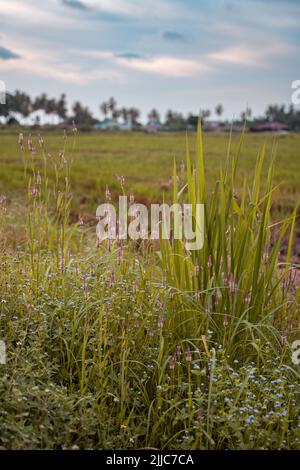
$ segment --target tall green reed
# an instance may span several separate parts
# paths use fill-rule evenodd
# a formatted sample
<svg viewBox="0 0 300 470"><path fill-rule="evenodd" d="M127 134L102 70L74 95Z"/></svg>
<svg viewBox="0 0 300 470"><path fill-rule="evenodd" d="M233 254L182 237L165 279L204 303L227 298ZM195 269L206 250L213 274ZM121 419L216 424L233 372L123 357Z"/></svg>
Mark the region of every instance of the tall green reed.
<svg viewBox="0 0 300 470"><path fill-rule="evenodd" d="M200 119L197 134L197 149L195 161L191 157L188 136L186 142L186 180L179 189L177 170L174 163L173 186L173 203L187 203L193 206L194 229L197 223L195 212L196 204L204 204L204 242L201 250L188 251L183 240L172 240L160 239L160 255L162 268L167 278L168 285L174 288L179 301L190 302L192 313L189 319L192 331L204 333L211 329L222 344L227 346L232 354L257 350L257 340L266 341L271 337L278 344L285 339L287 334L293 336L293 327L297 327L296 312L296 302L292 301L289 293L290 281L293 271L291 253L297 208L284 220L274 223L271 219L271 196L277 188L272 185L276 148L274 144L270 158L266 186L262 189L262 169L265 162L265 145L259 150L252 182L244 178L243 188L240 194L235 193L235 181L242 152L245 129L245 125L241 135L236 153L233 154L230 135L226 160L212 193L208 192L205 177L205 170L201 124ZM288 240L288 248L284 269L280 266L279 255L286 237ZM181 315L178 322L184 321ZM296 297L299 299L299 288Z"/></svg>

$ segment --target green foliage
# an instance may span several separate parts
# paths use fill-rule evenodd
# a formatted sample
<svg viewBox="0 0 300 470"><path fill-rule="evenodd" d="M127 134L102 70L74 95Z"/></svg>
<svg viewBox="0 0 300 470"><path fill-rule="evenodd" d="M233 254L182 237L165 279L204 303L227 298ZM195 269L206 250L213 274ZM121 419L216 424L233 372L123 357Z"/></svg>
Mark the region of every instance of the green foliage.
<svg viewBox="0 0 300 470"><path fill-rule="evenodd" d="M299 366L292 364L290 342L297 337L299 297L292 274L297 266L292 263L292 232L296 222L296 211L287 214L282 224L270 220L273 163L268 164L268 183L261 186L264 173L264 148L258 155L253 182L242 182L236 189L234 175L239 176L238 159L242 159L242 145L236 144L236 153L229 147L227 161L214 187L210 170L205 164L201 133L198 129L195 173L192 153L187 148L186 173L177 181L176 164L173 171L173 198L205 203L205 241L203 251L188 253L180 242L161 243L161 262L155 256L159 247L144 241L95 246L95 227L72 221L72 196L84 181L83 172L89 179L104 160L97 160L94 146L98 137L89 145L87 136L82 136L83 147L53 137L54 149L49 151L40 139L41 150L34 154L23 153L26 200L0 203L0 338L6 340L8 364L0 366L0 449L91 449L138 449L148 447L163 449L299 449ZM158 162L159 139L135 136L126 149L127 159L133 158L136 179L138 158L131 156L131 145L138 156L150 141L154 158ZM118 157L119 143L112 142L109 171L113 166L124 169L125 162ZM287 258L282 271L278 265L278 252L285 232L288 233ZM109 137L105 136L99 150L101 156ZM169 159L164 152L162 168ZM18 159L12 168L19 169ZM175 137L176 144L183 142Z"/></svg>

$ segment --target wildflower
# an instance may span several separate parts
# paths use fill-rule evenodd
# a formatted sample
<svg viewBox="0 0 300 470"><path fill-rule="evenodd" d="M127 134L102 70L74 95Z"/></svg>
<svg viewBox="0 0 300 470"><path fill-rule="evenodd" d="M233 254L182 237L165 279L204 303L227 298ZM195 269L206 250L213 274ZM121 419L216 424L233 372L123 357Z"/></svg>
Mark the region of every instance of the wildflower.
<svg viewBox="0 0 300 470"><path fill-rule="evenodd" d="M254 417L255 416L251 415L250 416L246 418L246 423L248 424L252 424L256 421L254 421Z"/></svg>
<svg viewBox="0 0 300 470"><path fill-rule="evenodd" d="M31 153L34 154L36 153L35 147L33 145L32 137L31 132L28 137L28 148Z"/></svg>
<svg viewBox="0 0 300 470"><path fill-rule="evenodd" d="M33 144L32 141L32 137L31 132L28 137L28 147L29 151L32 151Z"/></svg>
<svg viewBox="0 0 300 470"><path fill-rule="evenodd" d="M211 268L212 266L212 257L213 256L209 255L208 262L208 267Z"/></svg>
<svg viewBox="0 0 300 470"><path fill-rule="evenodd" d="M64 140L68 139L67 138L67 134L66 129L64 129L63 136Z"/></svg>
<svg viewBox="0 0 300 470"><path fill-rule="evenodd" d="M249 293L245 293L244 296L244 301L246 304L250 304L251 298L251 294Z"/></svg>
<svg viewBox="0 0 300 470"><path fill-rule="evenodd" d="M134 204L134 199L135 201L134 196L133 194L130 194L130 204Z"/></svg>
<svg viewBox="0 0 300 470"><path fill-rule="evenodd" d="M160 315L159 314L157 322L160 329L162 329L164 324L164 321L162 316Z"/></svg>
<svg viewBox="0 0 300 470"><path fill-rule="evenodd" d="M177 348L177 355L180 356L181 356L182 352L181 351L181 346L182 345L178 344L176 350Z"/></svg>
<svg viewBox="0 0 300 470"><path fill-rule="evenodd" d="M111 194L109 190L107 185L106 184L105 197L106 201L110 201L111 199Z"/></svg>
<svg viewBox="0 0 300 470"><path fill-rule="evenodd" d="M287 334L285 329L283 329L281 333L281 340L283 345L287 343Z"/></svg>
<svg viewBox="0 0 300 470"><path fill-rule="evenodd" d="M24 140L23 133L20 133L19 136L18 142L21 149L22 150L24 150Z"/></svg>
<svg viewBox="0 0 300 470"><path fill-rule="evenodd" d="M199 303L200 297L200 293L198 287L196 289L195 295L195 299L197 303Z"/></svg>
<svg viewBox="0 0 300 470"><path fill-rule="evenodd" d="M78 216L79 226L83 226L84 225L84 221L81 215L79 214Z"/></svg>
<svg viewBox="0 0 300 470"><path fill-rule="evenodd" d="M79 270L78 263L75 263L75 269L74 267L75 273L77 276L79 274Z"/></svg>
<svg viewBox="0 0 300 470"><path fill-rule="evenodd" d="M133 285L133 293L136 294L137 292L138 278L136 278Z"/></svg>
<svg viewBox="0 0 300 470"><path fill-rule="evenodd" d="M188 345L186 349L186 361L190 363L192 362L192 356L189 345Z"/></svg>
<svg viewBox="0 0 300 470"><path fill-rule="evenodd" d="M64 165L65 164L67 163L67 162L65 158L65 155L64 151L60 151L59 153L59 157Z"/></svg>
<svg viewBox="0 0 300 470"><path fill-rule="evenodd" d="M229 288L232 293L235 292L236 288L236 285L233 273L230 273L229 286Z"/></svg>
<svg viewBox="0 0 300 470"><path fill-rule="evenodd" d="M125 182L125 177L123 176L118 176L117 174L117 178L120 183L122 189L123 189Z"/></svg>
<svg viewBox="0 0 300 470"><path fill-rule="evenodd" d="M114 271L112 271L110 281L110 287L112 288L114 286L115 282L115 275Z"/></svg>
<svg viewBox="0 0 300 470"><path fill-rule="evenodd" d="M44 141L43 137L39 134L38 135L38 142L41 149L44 149Z"/></svg>
<svg viewBox="0 0 300 470"><path fill-rule="evenodd" d="M34 185L31 189L31 194L34 198L38 193L38 188L35 186Z"/></svg>
<svg viewBox="0 0 300 470"><path fill-rule="evenodd" d="M180 166L180 170L182 175L184 175L185 169L185 165L183 160L182 159Z"/></svg>
<svg viewBox="0 0 300 470"><path fill-rule="evenodd" d="M171 370L174 370L176 363L176 352L174 352L174 353L170 360L170 364L169 365Z"/></svg>
<svg viewBox="0 0 300 470"><path fill-rule="evenodd" d="M199 265L198 258L197 256L195 263L195 275L198 276L199 272Z"/></svg>
<svg viewBox="0 0 300 470"><path fill-rule="evenodd" d="M36 178L36 185L39 186L40 186L42 182L40 173L39 170Z"/></svg>
<svg viewBox="0 0 300 470"><path fill-rule="evenodd" d="M75 120L72 120L72 130L74 134L77 133L77 128L75 122Z"/></svg>
<svg viewBox="0 0 300 470"><path fill-rule="evenodd" d="M60 266L61 273L63 273L65 269L65 255L63 251L62 250L61 258L59 264L59 268Z"/></svg>
<svg viewBox="0 0 300 470"><path fill-rule="evenodd" d="M208 316L210 311L208 303L206 303L205 309L205 313L207 317Z"/></svg>
<svg viewBox="0 0 300 470"><path fill-rule="evenodd" d="M157 306L159 309L163 309L163 304L158 297L157 302Z"/></svg>
<svg viewBox="0 0 300 470"><path fill-rule="evenodd" d="M88 298L88 286L87 279L84 275L83 280L83 289L84 299L87 300Z"/></svg>
<svg viewBox="0 0 300 470"><path fill-rule="evenodd" d="M90 275L93 276L95 275L95 267L93 263L91 263L90 268Z"/></svg>
<svg viewBox="0 0 300 470"><path fill-rule="evenodd" d="M226 313L225 312L224 317L223 324L225 328L228 324L228 317Z"/></svg>

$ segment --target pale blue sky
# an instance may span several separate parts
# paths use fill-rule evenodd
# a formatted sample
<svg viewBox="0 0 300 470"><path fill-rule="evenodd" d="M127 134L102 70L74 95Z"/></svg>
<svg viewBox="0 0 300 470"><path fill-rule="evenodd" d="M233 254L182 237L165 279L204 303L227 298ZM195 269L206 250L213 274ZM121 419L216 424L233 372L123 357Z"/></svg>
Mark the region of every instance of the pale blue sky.
<svg viewBox="0 0 300 470"><path fill-rule="evenodd" d="M22 89L34 96L45 91L53 97L65 92L70 103L78 99L90 107L94 114L99 117L99 103L113 95L121 106L137 106L145 113L154 106L163 114L169 108L186 113L190 111L198 113L199 109L208 108L213 109L220 101L224 105L226 117L230 118L249 105L255 114L261 114L268 103L290 103L292 81L300 78L300 2L279 0L151 0L27 0L0 0L0 79L5 81L9 90Z"/></svg>

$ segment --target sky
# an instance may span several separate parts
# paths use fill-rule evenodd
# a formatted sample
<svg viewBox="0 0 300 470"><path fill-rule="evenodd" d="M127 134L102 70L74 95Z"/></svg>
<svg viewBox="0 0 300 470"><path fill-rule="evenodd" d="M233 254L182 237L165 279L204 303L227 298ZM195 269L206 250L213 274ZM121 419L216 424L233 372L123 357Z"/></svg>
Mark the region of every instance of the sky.
<svg viewBox="0 0 300 470"><path fill-rule="evenodd" d="M142 110L142 120L146 117L147 112L154 107L164 116L169 108L186 114L192 112L197 114L200 109L214 109L219 102L224 105L224 117L231 119L249 106L254 115L261 115L269 104L291 104L291 83L300 77L300 0L83 0L0 0L0 80L4 81L9 92L19 88L33 96L46 92L53 98L65 92L70 106L75 100L79 100L90 108L96 117L100 117L99 104L113 95L120 106L134 106Z"/></svg>

